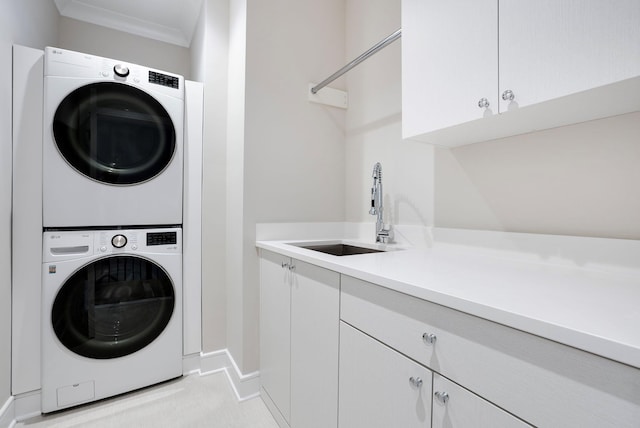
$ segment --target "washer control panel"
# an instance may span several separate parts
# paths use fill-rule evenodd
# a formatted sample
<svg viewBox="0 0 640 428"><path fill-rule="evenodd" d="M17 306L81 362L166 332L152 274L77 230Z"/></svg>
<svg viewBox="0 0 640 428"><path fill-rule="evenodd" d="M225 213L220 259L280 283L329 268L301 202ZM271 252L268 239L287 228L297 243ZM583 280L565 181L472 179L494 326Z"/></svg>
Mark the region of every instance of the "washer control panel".
<svg viewBox="0 0 640 428"><path fill-rule="evenodd" d="M43 261L47 262L74 259L95 255L103 255L127 253L151 253L180 254L182 250L182 228L175 228L133 229L117 230L45 231L43 235Z"/></svg>

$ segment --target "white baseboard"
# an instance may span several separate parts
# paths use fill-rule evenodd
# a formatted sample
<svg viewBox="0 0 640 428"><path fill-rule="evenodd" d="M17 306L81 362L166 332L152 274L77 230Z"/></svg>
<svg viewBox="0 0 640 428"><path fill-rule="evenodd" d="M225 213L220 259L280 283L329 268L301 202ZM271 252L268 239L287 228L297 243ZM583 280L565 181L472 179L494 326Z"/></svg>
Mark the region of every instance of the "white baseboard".
<svg viewBox="0 0 640 428"><path fill-rule="evenodd" d="M238 400L243 401L260 396L260 387L259 372L254 372L247 374L242 374L228 350L223 350L201 354L200 365L200 374L204 375L221 371L225 372L232 388Z"/></svg>
<svg viewBox="0 0 640 428"><path fill-rule="evenodd" d="M41 414L41 391L38 390L14 396L14 419L19 422Z"/></svg>
<svg viewBox="0 0 640 428"><path fill-rule="evenodd" d="M0 428L11 428L17 423L41 414L41 398L39 390L10 397L0 409Z"/></svg>
<svg viewBox="0 0 640 428"><path fill-rule="evenodd" d="M201 354L199 353L183 356L183 375L189 375L198 373L201 369Z"/></svg>
<svg viewBox="0 0 640 428"><path fill-rule="evenodd" d="M0 428L12 428L15 424L15 416L14 397L11 395L0 409Z"/></svg>
<svg viewBox="0 0 640 428"><path fill-rule="evenodd" d="M284 417L267 392L261 387L260 389L261 397L265 405L272 415L276 422L280 428L290 428Z"/></svg>

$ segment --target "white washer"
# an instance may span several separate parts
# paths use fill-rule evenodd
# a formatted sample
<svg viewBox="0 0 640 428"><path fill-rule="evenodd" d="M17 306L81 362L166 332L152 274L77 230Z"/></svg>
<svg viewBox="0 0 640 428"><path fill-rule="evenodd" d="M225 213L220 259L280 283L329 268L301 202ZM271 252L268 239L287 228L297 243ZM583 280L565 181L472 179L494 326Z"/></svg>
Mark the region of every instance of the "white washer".
<svg viewBox="0 0 640 428"><path fill-rule="evenodd" d="M83 231L46 231L43 236L42 349L42 411L46 413L130 391L182 375L182 236L180 228L159 228L155 229Z"/></svg>
<svg viewBox="0 0 640 428"><path fill-rule="evenodd" d="M182 225L183 166L184 78L178 75L124 62L61 49L48 47L45 51L44 90L43 181L43 219L45 228L65 228L154 225Z"/></svg>

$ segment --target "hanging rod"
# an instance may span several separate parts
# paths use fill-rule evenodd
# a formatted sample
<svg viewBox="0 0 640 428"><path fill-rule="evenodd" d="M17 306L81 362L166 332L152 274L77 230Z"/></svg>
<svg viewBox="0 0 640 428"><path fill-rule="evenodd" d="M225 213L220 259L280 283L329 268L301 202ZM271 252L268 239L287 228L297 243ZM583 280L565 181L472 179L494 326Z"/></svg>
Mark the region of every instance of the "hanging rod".
<svg viewBox="0 0 640 428"><path fill-rule="evenodd" d="M311 93L316 94L321 89L356 66L365 60L385 47L401 37L401 29L399 29L385 38L352 61L318 84L311 88Z"/></svg>

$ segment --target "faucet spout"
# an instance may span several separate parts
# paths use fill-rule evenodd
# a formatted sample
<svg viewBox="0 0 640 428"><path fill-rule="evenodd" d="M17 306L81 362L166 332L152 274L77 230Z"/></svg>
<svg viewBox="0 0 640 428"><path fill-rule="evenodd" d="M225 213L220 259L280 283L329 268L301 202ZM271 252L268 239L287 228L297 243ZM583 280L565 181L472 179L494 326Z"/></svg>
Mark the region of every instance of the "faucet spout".
<svg viewBox="0 0 640 428"><path fill-rule="evenodd" d="M379 162L374 165L372 176L373 178L373 186L371 190L371 207L368 214L376 215L376 242L386 243L391 237L391 229L384 229L383 214L383 199L382 176L382 168Z"/></svg>

